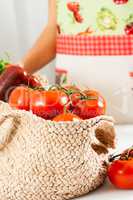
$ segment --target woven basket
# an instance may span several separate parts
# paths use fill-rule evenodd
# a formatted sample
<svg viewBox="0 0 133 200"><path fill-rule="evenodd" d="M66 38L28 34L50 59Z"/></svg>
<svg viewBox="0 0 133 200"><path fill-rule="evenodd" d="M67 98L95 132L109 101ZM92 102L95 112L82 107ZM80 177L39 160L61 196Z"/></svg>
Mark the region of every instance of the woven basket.
<svg viewBox="0 0 133 200"><path fill-rule="evenodd" d="M13 110L7 104L0 102L0 171L0 200L62 200L69 199L83 195L99 187L105 181L108 156L108 149L114 147L115 136L112 118L105 116L98 117L90 120L73 122L61 122L57 123L50 121L46 121L36 116L29 112Z"/></svg>

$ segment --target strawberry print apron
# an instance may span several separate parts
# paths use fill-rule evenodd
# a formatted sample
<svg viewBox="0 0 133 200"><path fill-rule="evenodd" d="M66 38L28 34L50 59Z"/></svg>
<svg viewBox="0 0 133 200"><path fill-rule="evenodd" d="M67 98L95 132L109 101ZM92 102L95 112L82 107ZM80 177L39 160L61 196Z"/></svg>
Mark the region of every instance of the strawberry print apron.
<svg viewBox="0 0 133 200"><path fill-rule="evenodd" d="M113 115L118 123L133 123L133 90L132 92L133 85L131 75L133 71L133 0L61 0L57 0L57 29L58 33L57 40L57 60L56 64L57 68L61 68L63 70L68 71L70 78L73 83L80 83L85 86L92 88L98 89L106 98L108 106L108 114Z"/></svg>

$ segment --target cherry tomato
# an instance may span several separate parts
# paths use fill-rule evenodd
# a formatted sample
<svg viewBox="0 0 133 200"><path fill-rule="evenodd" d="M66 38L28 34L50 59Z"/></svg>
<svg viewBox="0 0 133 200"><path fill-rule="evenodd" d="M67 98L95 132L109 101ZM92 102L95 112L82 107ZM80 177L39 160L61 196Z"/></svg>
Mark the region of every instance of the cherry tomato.
<svg viewBox="0 0 133 200"><path fill-rule="evenodd" d="M29 102L30 98L28 97L30 96L29 89L27 87L21 86L19 87L18 87L11 92L9 99L9 103L11 107L23 110L27 110L28 112L29 108L29 104L30 106Z"/></svg>
<svg viewBox="0 0 133 200"><path fill-rule="evenodd" d="M77 92L74 93L70 96L70 100L73 107L76 106L81 99L81 94Z"/></svg>
<svg viewBox="0 0 133 200"><path fill-rule="evenodd" d="M82 98L80 100L78 96L76 96L75 101L73 99L74 104L77 104L74 107L73 113L79 116L80 118L85 119L93 118L97 116L104 115L106 110L106 104L105 100L99 93L99 92L92 90L88 90L83 92L84 95L80 97Z"/></svg>
<svg viewBox="0 0 133 200"><path fill-rule="evenodd" d="M34 114L35 114L45 119L51 119L60 114L64 112L65 106L67 107L67 103L68 105L69 98L64 92L56 90L45 91L33 90L30 96L30 108Z"/></svg>
<svg viewBox="0 0 133 200"><path fill-rule="evenodd" d="M67 109L67 105L69 101L69 97L62 91L55 90L47 91L39 89L35 89L35 90L24 87L16 87L18 88L14 89L9 98L9 104L13 107L17 108L18 109L30 110L35 114L45 119L51 119L55 117L57 115L64 112L65 106Z"/></svg>
<svg viewBox="0 0 133 200"><path fill-rule="evenodd" d="M57 122L64 121L75 121L80 120L82 119L78 117L78 116L71 113L63 113L65 114L61 114L55 117L55 118L52 120Z"/></svg>
<svg viewBox="0 0 133 200"><path fill-rule="evenodd" d="M109 179L113 185L114 185L118 188L123 189L133 189L133 148L132 148L123 152L118 159L113 161L110 165L108 169L108 175Z"/></svg>
<svg viewBox="0 0 133 200"><path fill-rule="evenodd" d="M112 184L121 189L133 189L133 159L131 160L117 160L115 161L109 166L108 171L108 176Z"/></svg>

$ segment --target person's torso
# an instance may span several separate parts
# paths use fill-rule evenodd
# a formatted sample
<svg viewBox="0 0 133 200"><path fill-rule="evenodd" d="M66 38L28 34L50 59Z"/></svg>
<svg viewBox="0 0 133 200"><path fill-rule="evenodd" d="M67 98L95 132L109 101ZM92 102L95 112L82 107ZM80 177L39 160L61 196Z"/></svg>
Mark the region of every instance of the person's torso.
<svg viewBox="0 0 133 200"><path fill-rule="evenodd" d="M57 0L57 21L60 28L60 32L63 34L80 34L87 33L91 35L114 35L129 34L130 30L133 25L133 0L92 0L94 1L88 0ZM132 30L133 32L133 27Z"/></svg>
<svg viewBox="0 0 133 200"><path fill-rule="evenodd" d="M108 113L114 116L118 122L133 122L133 107L131 104L133 97L130 88L127 86L129 79L128 75L129 69L133 69L133 0L61 0L57 0L57 23L58 27L57 48L57 67L67 70L73 82L77 82L89 87L95 88L101 91L108 101Z"/></svg>

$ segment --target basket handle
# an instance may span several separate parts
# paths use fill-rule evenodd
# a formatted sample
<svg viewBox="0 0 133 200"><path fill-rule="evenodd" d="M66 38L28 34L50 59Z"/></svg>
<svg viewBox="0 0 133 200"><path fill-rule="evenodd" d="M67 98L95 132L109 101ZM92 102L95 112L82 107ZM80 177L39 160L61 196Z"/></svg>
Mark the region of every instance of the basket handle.
<svg viewBox="0 0 133 200"><path fill-rule="evenodd" d="M102 154L106 154L108 153L108 149L114 149L115 147L115 140L116 136L113 122L105 121L107 120L103 120L96 126L94 126L94 130L95 138L96 138L95 142L93 142L91 146L92 146L93 150L98 154L100 155Z"/></svg>
<svg viewBox="0 0 133 200"><path fill-rule="evenodd" d="M14 115L15 114L9 113L11 114L2 114L0 117L0 150L3 150L8 144L9 143L10 143L12 139L15 134L18 127L18 125L20 121L19 117Z"/></svg>

